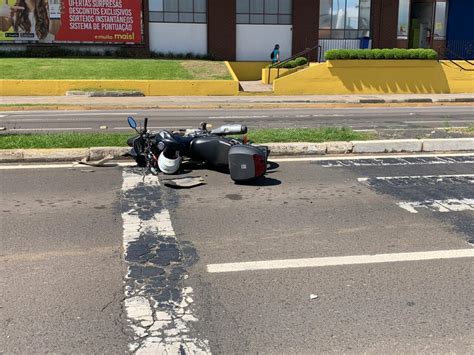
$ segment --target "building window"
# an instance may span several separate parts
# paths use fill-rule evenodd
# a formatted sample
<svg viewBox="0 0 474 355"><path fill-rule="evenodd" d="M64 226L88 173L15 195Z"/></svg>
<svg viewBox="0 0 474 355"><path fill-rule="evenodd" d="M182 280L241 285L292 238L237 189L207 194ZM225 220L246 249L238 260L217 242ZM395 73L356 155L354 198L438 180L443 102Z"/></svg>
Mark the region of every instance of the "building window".
<svg viewBox="0 0 474 355"><path fill-rule="evenodd" d="M437 1L436 4L435 16L434 27L434 39L445 39L446 35L447 10L447 2L443 1Z"/></svg>
<svg viewBox="0 0 474 355"><path fill-rule="evenodd" d="M186 23L207 23L207 0L149 0L149 22Z"/></svg>
<svg viewBox="0 0 474 355"><path fill-rule="evenodd" d="M370 36L370 12L371 0L320 0L319 32L319 38L324 39L354 39Z"/></svg>
<svg viewBox="0 0 474 355"><path fill-rule="evenodd" d="M410 0L399 0L398 24L397 27L397 38L400 39L408 39L409 29L410 7Z"/></svg>
<svg viewBox="0 0 474 355"><path fill-rule="evenodd" d="M288 25L292 24L292 0L236 0L236 24L275 24Z"/></svg>

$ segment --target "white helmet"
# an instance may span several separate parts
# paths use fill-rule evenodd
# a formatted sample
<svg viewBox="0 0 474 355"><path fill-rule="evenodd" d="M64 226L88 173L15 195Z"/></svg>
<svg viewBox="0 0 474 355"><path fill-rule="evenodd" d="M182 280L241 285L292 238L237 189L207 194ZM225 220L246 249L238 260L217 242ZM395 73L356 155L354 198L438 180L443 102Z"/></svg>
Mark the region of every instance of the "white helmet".
<svg viewBox="0 0 474 355"><path fill-rule="evenodd" d="M165 156L165 152L163 152L159 155L158 162L159 170L166 174L173 174L177 172L180 167L182 161L182 157L180 156L178 152L176 152L174 157L167 157Z"/></svg>

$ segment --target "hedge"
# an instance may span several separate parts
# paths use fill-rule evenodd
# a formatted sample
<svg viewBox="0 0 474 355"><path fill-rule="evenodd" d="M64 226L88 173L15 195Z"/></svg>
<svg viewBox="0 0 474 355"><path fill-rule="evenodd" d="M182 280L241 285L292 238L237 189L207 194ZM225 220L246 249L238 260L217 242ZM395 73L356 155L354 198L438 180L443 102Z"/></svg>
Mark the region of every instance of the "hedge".
<svg viewBox="0 0 474 355"><path fill-rule="evenodd" d="M277 68L281 68L290 69L295 68L299 66L305 65L309 62L308 61L305 57L297 57L296 59L280 64L270 65L269 67Z"/></svg>
<svg viewBox="0 0 474 355"><path fill-rule="evenodd" d="M431 49L405 49L396 48L392 49L336 49L325 51L325 60L335 60L339 59L348 60L355 60L359 59L376 60L390 59L401 60L411 59L434 60L438 59L438 55L437 52Z"/></svg>

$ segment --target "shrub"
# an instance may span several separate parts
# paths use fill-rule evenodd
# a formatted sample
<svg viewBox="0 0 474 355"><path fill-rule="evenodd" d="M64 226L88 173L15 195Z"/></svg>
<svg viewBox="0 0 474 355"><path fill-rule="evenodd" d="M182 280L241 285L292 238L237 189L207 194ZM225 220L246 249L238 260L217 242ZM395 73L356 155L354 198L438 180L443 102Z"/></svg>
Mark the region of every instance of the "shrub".
<svg viewBox="0 0 474 355"><path fill-rule="evenodd" d="M297 67L297 64L295 60L290 60L292 61L289 61L285 63L284 63L282 67L287 69L291 69Z"/></svg>
<svg viewBox="0 0 474 355"><path fill-rule="evenodd" d="M309 62L308 61L305 57L299 57L294 60L298 67L299 66L305 65Z"/></svg>
<svg viewBox="0 0 474 355"><path fill-rule="evenodd" d="M438 56L437 52L431 49L405 49L396 48L392 49L355 49L351 50L345 49L339 49L329 50L325 52L325 60L335 60L339 59L341 60L350 59L354 60L359 59L398 59L396 60L411 59L436 60Z"/></svg>
<svg viewBox="0 0 474 355"><path fill-rule="evenodd" d="M376 51L377 50L364 50L365 54L365 59L376 59L375 57Z"/></svg>
<svg viewBox="0 0 474 355"><path fill-rule="evenodd" d="M398 49L396 48L391 51L393 51L394 59L406 59L406 51L402 49Z"/></svg>
<svg viewBox="0 0 474 355"><path fill-rule="evenodd" d="M337 57L339 56L340 50L338 50L332 49L334 50L329 50L325 52L325 58L326 60L341 59Z"/></svg>

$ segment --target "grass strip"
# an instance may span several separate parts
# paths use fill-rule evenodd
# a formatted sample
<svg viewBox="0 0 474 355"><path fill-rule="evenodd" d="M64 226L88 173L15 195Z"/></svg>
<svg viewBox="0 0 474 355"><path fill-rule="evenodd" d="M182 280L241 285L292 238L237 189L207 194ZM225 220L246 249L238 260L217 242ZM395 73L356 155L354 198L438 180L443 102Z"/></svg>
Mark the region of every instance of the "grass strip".
<svg viewBox="0 0 474 355"><path fill-rule="evenodd" d="M332 141L341 141L364 140L375 139L376 135L363 132L356 132L349 128L323 127L325 128L302 128L280 129L262 129L254 130L249 132L249 139L257 143L277 143L300 142L316 143Z"/></svg>
<svg viewBox="0 0 474 355"><path fill-rule="evenodd" d="M33 80L190 80L203 79L214 80L221 79L230 80L231 76L223 62L219 62L196 60L168 60L146 59L93 59L89 58L77 59L43 58L0 58L0 66L2 70L0 74L0 79Z"/></svg>
<svg viewBox="0 0 474 355"><path fill-rule="evenodd" d="M127 133L80 133L72 132L70 133L21 134L0 134L0 149L37 149L60 148L81 148L115 146L126 146L126 142L129 137L133 136L133 132ZM355 132L347 128L313 128L309 129L266 129L254 130L250 132L249 137L251 141L256 143L289 142L306 142L313 143L317 142L336 141L365 140L373 138L375 136L365 133Z"/></svg>

